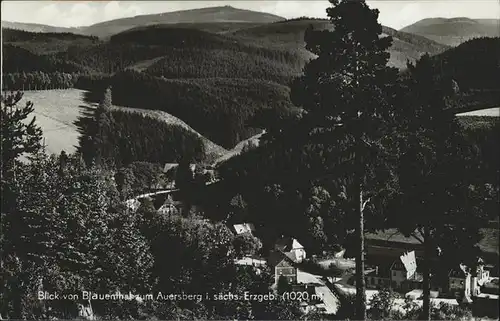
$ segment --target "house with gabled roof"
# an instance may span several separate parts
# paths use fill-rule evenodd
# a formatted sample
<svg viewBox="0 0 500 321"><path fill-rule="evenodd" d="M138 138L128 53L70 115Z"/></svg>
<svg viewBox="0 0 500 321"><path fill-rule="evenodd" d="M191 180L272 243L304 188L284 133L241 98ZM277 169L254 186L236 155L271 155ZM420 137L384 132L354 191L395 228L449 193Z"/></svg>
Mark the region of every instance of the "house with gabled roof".
<svg viewBox="0 0 500 321"><path fill-rule="evenodd" d="M416 289L423 289L423 275L421 271L422 261L417 260L417 269L415 273L409 278L407 278L407 272L406 268L401 260L397 258L393 263L390 268L391 278L391 284L392 288L401 290L406 291L410 291Z"/></svg>
<svg viewBox="0 0 500 321"><path fill-rule="evenodd" d="M296 239L289 237L281 237L275 244L275 250L285 253L292 253L290 256L294 258L294 263L299 263L303 261L306 257L306 252L304 248Z"/></svg>
<svg viewBox="0 0 500 321"><path fill-rule="evenodd" d="M284 253L280 251L275 250L270 253L267 263L270 267L274 269L275 279L275 285L277 285L280 277L284 277L289 284L297 284L297 269L295 266L294 258L294 254L290 253Z"/></svg>

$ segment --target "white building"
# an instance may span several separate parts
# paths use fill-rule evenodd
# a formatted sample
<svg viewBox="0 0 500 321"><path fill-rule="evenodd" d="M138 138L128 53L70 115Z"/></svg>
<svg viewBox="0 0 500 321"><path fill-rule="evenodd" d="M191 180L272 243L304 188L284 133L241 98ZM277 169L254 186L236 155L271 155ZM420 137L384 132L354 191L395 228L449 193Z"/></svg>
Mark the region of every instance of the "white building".
<svg viewBox="0 0 500 321"><path fill-rule="evenodd" d="M255 232L255 228L253 224L251 223L244 223L240 224L237 224L233 225L233 227L237 235L248 233L253 234L251 233Z"/></svg>

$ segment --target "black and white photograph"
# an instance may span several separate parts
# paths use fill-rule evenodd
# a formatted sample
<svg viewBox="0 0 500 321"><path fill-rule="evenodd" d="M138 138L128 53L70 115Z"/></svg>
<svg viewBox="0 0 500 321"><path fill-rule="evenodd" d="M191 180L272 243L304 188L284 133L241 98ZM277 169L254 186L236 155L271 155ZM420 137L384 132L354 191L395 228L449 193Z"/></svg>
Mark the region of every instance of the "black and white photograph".
<svg viewBox="0 0 500 321"><path fill-rule="evenodd" d="M1 1L1 129L0 320L436 320L499 321L500 123L500 0L404 0L48 1L9 1Z"/></svg>

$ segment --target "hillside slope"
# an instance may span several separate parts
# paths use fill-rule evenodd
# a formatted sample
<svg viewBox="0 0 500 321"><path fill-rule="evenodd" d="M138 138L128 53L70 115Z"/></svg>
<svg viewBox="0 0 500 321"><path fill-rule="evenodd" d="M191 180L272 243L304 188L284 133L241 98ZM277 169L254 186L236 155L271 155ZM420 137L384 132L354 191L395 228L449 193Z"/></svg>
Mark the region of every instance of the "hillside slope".
<svg viewBox="0 0 500 321"><path fill-rule="evenodd" d="M14 22L3 20L2 19L1 24L2 28L7 28L14 29L31 32L35 32L40 33L38 32L49 33L68 33L81 34L83 35L87 33L81 28L70 28L53 26L41 24L29 23Z"/></svg>
<svg viewBox="0 0 500 321"><path fill-rule="evenodd" d="M275 15L259 12L234 8L230 6L224 6L222 7L214 7L163 13L137 16L129 18L118 19L95 24L85 28L85 33L104 38L131 28L142 26L157 24L196 23L231 22L262 23L268 23L283 20L283 18Z"/></svg>
<svg viewBox="0 0 500 321"><path fill-rule="evenodd" d="M184 128L200 137L204 143L205 147L205 151L207 155L214 157L220 157L227 154L229 152L222 147L214 143L199 133L183 121L180 119L164 111L156 110L152 110L136 108L132 108L120 106L113 106L113 109L118 110L125 112L138 113L142 115L150 117L164 122L171 125L176 125Z"/></svg>
<svg viewBox="0 0 500 321"><path fill-rule="evenodd" d="M401 29L402 31L426 37L440 43L452 46L456 46L470 39L478 37L500 37L500 19L473 19L461 17L452 19L436 18L424 19Z"/></svg>
<svg viewBox="0 0 500 321"><path fill-rule="evenodd" d="M294 49L299 51L305 60L312 55L304 49L304 34L307 28L312 26L314 30L331 30L332 26L328 20L324 19L320 19L300 18L243 29L238 30L230 33L235 37L249 41L256 41L262 45L271 46L279 46L288 49ZM389 35L393 37L393 44L390 50L391 57L389 63L391 65L401 69L406 67L406 60L414 61L420 57L423 53L427 52L432 55L445 51L448 46L437 43L424 37L403 32L384 26L383 29L384 35Z"/></svg>
<svg viewBox="0 0 500 321"><path fill-rule="evenodd" d="M99 41L96 37L66 32L31 32L15 29L6 28L2 27L2 43L26 49L33 53L43 55L66 51L71 47L81 47L98 43Z"/></svg>

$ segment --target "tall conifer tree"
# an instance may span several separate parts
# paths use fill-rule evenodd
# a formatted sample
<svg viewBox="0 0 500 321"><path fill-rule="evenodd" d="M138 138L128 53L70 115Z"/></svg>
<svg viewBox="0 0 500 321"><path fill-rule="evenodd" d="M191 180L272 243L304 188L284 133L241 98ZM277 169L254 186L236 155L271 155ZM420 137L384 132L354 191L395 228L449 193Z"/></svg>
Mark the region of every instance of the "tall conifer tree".
<svg viewBox="0 0 500 321"><path fill-rule="evenodd" d="M384 140L391 127L392 114L392 90L397 78L397 71L387 66L389 55L387 51L393 40L389 37L381 37L382 28L378 21L378 10L371 10L364 1L330 0L332 6L327 9L328 16L334 27L333 31L315 31L310 29L305 33L306 49L318 56L305 66L304 75L296 80L292 87L292 99L295 104L305 109L307 113L302 120L302 127L306 129L306 135L301 135L303 139L323 145L326 149L333 149L337 163L346 165L341 172L337 166L337 173L331 177L348 186L347 190L353 202L352 214L358 218L356 229L356 285L357 289L356 304L356 319L362 320L366 319L366 300L364 274L364 210L370 199L370 194L385 176L385 172L379 169ZM330 176L326 167L323 174ZM339 180L342 176L348 180ZM325 164L332 160L325 159ZM295 137L299 131L295 130Z"/></svg>

